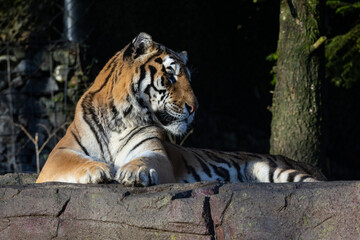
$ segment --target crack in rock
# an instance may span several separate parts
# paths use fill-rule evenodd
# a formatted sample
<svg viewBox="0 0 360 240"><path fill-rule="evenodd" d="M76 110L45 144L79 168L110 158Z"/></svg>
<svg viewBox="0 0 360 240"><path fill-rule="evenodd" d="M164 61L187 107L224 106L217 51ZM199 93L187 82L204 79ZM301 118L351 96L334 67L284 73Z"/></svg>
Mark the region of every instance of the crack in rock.
<svg viewBox="0 0 360 240"><path fill-rule="evenodd" d="M60 216L64 213L71 199L71 197L69 197L64 203L62 207L59 211L56 216L57 220L58 220L55 233L55 234L56 235L51 238L54 239L58 237L58 234L61 222ZM57 188L56 194L57 193L59 192Z"/></svg>
<svg viewBox="0 0 360 240"><path fill-rule="evenodd" d="M70 203L71 197L69 197L65 202L59 212L57 213L56 217L58 217L58 218L63 214L66 209L66 206L67 208L69 201Z"/></svg>
<svg viewBox="0 0 360 240"><path fill-rule="evenodd" d="M223 224L223 220L224 216L230 205L230 204L232 201L234 193L231 193L231 195L224 208L220 216L220 224L217 225L221 225Z"/></svg>
<svg viewBox="0 0 360 240"><path fill-rule="evenodd" d="M56 236L52 238L56 238L58 234L59 226L62 221L70 220L82 222L95 222L109 224L109 223L113 224L122 225L141 230L145 230L154 232L171 233L169 234L173 233L186 235L195 236L211 236L208 234L202 234L198 233L188 232L179 231L162 229L160 228L148 227L137 225L130 224L122 221L113 221L105 220L107 221L96 219L91 219L85 218L81 219L77 218L64 218L59 221L57 232L56 231ZM184 223L187 225L190 223Z"/></svg>
<svg viewBox="0 0 360 240"><path fill-rule="evenodd" d="M330 216L321 221L312 228L314 229L318 227L327 221L333 218L333 216Z"/></svg>
<svg viewBox="0 0 360 240"><path fill-rule="evenodd" d="M203 217L208 231L211 236L211 239L215 240L215 231L214 222L212 218L211 212L210 201L210 197L208 196L206 196L204 200L203 211Z"/></svg>
<svg viewBox="0 0 360 240"><path fill-rule="evenodd" d="M291 199L293 195L293 193L292 193L285 195L284 200L284 205L279 208L278 211L279 212L280 212L287 209L288 206L290 205Z"/></svg>

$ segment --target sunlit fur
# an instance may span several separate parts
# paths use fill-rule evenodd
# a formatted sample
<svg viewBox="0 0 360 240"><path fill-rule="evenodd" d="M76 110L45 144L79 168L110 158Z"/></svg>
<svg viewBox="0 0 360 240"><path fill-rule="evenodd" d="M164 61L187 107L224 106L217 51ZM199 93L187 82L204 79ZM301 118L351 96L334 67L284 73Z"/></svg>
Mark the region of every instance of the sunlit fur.
<svg viewBox="0 0 360 240"><path fill-rule="evenodd" d="M187 58L186 52L177 53L153 41L147 33L141 33L130 43L112 57L99 74L90 88L86 91L77 104L75 116L66 133L50 154L37 180L38 183L50 181L81 183L95 183L116 181L126 186L147 186L163 183L219 180L234 182L270 182L315 181L324 177L313 168L294 162L283 157L236 152L229 153L209 150L185 148L165 142L164 130L176 135L183 135L194 118L198 103L190 84L190 72L186 66Z"/></svg>

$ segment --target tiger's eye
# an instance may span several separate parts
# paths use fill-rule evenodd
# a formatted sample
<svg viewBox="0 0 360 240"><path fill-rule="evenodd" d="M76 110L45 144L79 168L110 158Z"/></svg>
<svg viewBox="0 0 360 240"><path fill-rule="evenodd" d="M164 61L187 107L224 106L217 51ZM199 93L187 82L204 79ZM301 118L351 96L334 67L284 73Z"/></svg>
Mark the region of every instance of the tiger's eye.
<svg viewBox="0 0 360 240"><path fill-rule="evenodd" d="M171 84L173 84L177 81L176 80L173 74L167 73L166 76L168 80Z"/></svg>

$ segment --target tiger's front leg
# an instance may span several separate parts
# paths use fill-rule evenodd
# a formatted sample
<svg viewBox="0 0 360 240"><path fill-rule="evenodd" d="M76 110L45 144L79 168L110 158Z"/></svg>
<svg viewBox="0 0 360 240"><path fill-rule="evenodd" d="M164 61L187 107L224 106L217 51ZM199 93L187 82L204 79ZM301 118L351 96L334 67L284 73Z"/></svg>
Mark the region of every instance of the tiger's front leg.
<svg viewBox="0 0 360 240"><path fill-rule="evenodd" d="M38 183L54 181L57 182L82 183L99 183L108 182L112 181L111 170L110 166L106 163L93 160L89 156L85 156L82 154L74 150L65 148L61 149L61 148L53 151L49 157L40 174L36 182Z"/></svg>
<svg viewBox="0 0 360 240"><path fill-rule="evenodd" d="M120 167L117 171L114 179L125 186L130 186L143 187L165 183L170 183L175 182L172 165L165 155L155 152L147 152L147 156L143 156L137 157L128 162Z"/></svg>
<svg viewBox="0 0 360 240"><path fill-rule="evenodd" d="M114 180L126 186L148 186L166 183L171 183L175 182L174 170L172 165L165 150L163 131L156 126L144 126L130 129L122 135L118 136L114 135L112 142L113 157L114 161L115 178Z"/></svg>

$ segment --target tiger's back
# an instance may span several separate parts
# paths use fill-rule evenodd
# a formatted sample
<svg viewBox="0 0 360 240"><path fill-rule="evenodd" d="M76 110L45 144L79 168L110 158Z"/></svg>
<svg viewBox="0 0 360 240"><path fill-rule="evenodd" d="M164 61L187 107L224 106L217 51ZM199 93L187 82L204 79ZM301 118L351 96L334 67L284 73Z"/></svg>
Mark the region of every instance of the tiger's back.
<svg viewBox="0 0 360 240"><path fill-rule="evenodd" d="M148 34L140 33L133 41L112 57L99 74L92 85L79 100L76 108L74 120L68 128L66 133L50 154L37 180L38 183L52 181L83 183L96 183L114 180L126 186L147 186L161 183L218 180L234 182L256 181L265 182L314 181L323 178L304 167L283 157L236 152L230 153L201 149L185 148L165 142L164 131L177 135L184 135L194 118L198 103L190 84L191 74L186 66L187 58L186 52L177 53L152 40Z"/></svg>

